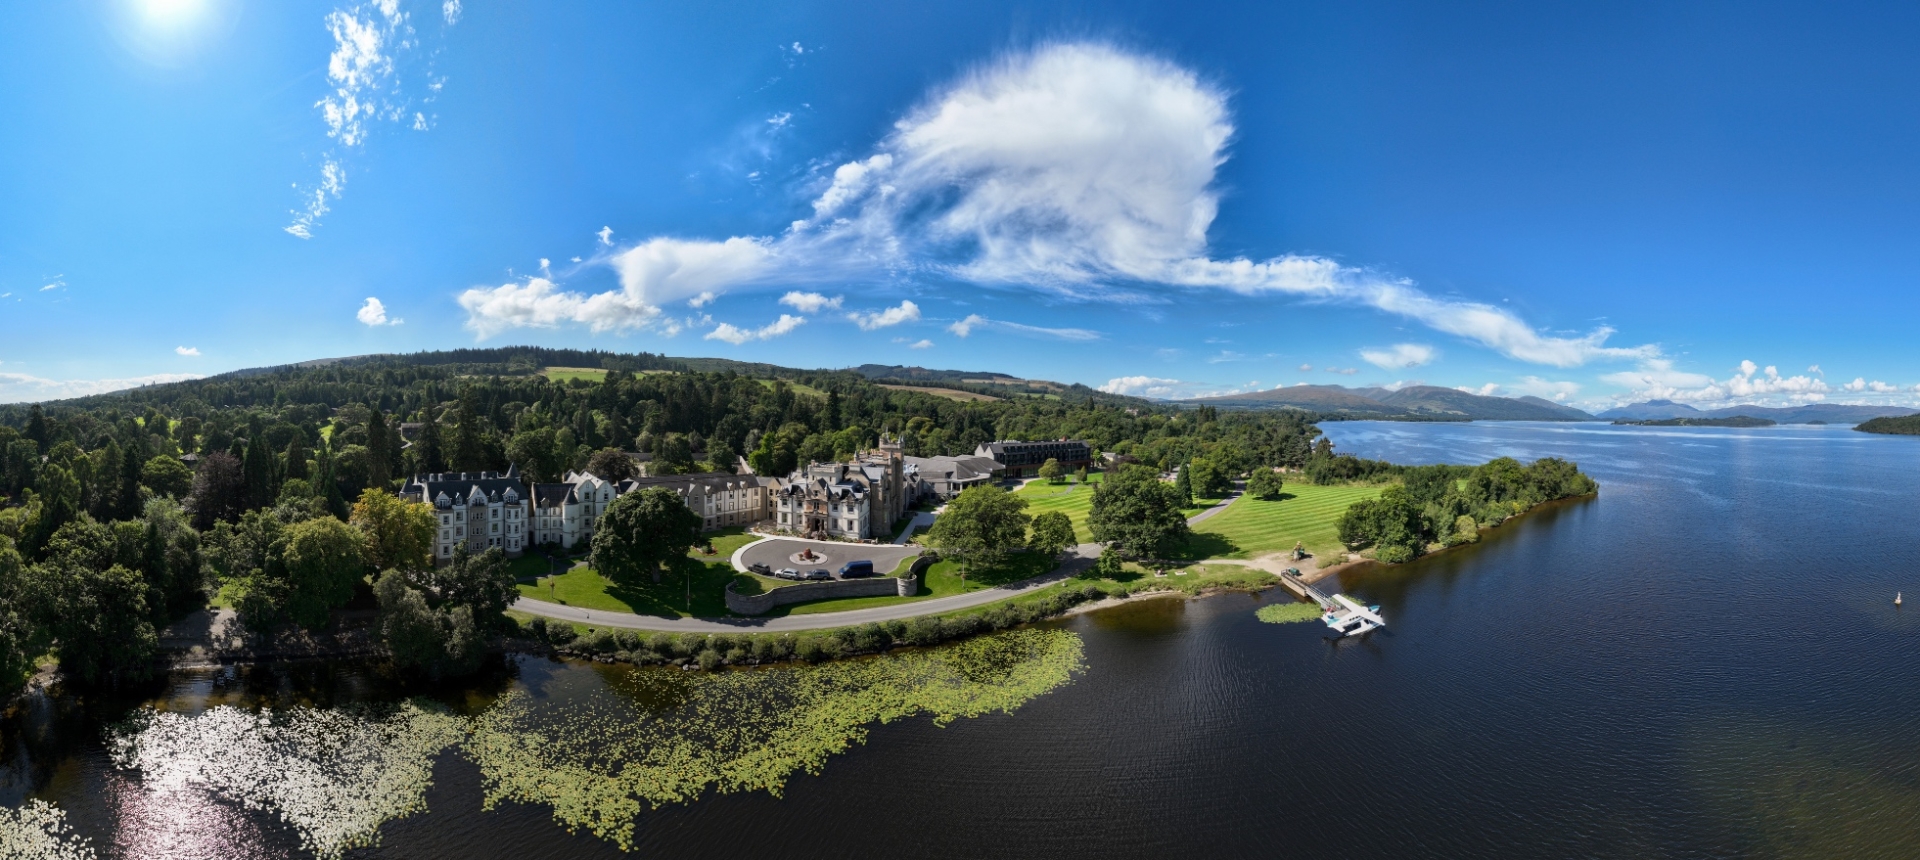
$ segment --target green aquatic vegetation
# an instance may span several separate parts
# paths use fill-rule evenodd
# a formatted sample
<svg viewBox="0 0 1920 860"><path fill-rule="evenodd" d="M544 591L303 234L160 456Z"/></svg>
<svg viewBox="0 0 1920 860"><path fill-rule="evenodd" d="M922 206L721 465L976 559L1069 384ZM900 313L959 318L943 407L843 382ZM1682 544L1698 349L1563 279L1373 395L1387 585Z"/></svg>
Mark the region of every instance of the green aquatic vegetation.
<svg viewBox="0 0 1920 860"><path fill-rule="evenodd" d="M719 793L764 790L778 796L792 774L820 772L828 758L864 741L871 725L924 714L943 727L958 718L1010 711L1068 682L1084 665L1080 637L1061 630L1025 629L986 636L940 648L820 665L699 674L642 669L632 671L634 700L605 698L593 709L538 700L516 691L477 719L467 752L482 768L488 809L506 801L547 804L569 832L584 829L630 850L637 816L650 807L691 801L709 790Z"/></svg>
<svg viewBox="0 0 1920 860"><path fill-rule="evenodd" d="M1317 620L1321 614L1320 608L1314 604L1293 602L1281 604L1272 604L1260 607L1255 614L1259 620L1267 623L1282 624Z"/></svg>
<svg viewBox="0 0 1920 860"><path fill-rule="evenodd" d="M97 855L88 842L72 832L61 809L43 801L29 800L18 809L0 808L0 858L11 860L93 860Z"/></svg>
<svg viewBox="0 0 1920 860"><path fill-rule="evenodd" d="M423 810L435 756L465 739L467 720L409 702L379 711L367 708L261 710L256 712L221 706L196 715L143 711L108 735L109 751L116 766L139 772L148 790L161 794L193 786L209 790L249 808L276 812L294 828L306 848L322 858L337 858L348 849L376 844L382 823Z"/></svg>

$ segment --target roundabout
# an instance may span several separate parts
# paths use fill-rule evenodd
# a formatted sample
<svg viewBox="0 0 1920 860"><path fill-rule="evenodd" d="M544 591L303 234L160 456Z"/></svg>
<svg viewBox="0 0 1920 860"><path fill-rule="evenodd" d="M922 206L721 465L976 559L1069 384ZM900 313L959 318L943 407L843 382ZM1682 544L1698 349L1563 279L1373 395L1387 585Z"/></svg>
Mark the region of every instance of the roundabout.
<svg viewBox="0 0 1920 860"><path fill-rule="evenodd" d="M780 537L764 539L744 547L735 553L731 563L738 572L750 572L752 565L759 564L773 570L790 567L803 571L820 567L837 573L840 566L850 561L863 560L872 561L876 576L890 576L902 561L918 556L923 548L909 545L843 543Z"/></svg>

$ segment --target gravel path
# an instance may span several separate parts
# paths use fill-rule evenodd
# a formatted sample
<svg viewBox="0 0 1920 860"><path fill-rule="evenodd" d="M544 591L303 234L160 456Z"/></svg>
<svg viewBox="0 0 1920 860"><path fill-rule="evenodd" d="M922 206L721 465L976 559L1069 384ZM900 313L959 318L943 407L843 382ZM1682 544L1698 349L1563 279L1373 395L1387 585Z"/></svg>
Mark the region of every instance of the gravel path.
<svg viewBox="0 0 1920 860"><path fill-rule="evenodd" d="M672 632L732 633L743 632L779 632L821 629L905 619L975 607L1010 598L1071 577L1092 564L1102 548L1097 544L1083 544L1068 552L1062 565L1048 574L1000 587L958 595L866 609L770 618L663 618L566 606L520 597L511 608L541 616L599 627Z"/></svg>
<svg viewBox="0 0 1920 860"><path fill-rule="evenodd" d="M1240 491L1234 490L1218 503L1187 519L1188 525L1195 525L1218 514L1224 510L1242 495Z"/></svg>

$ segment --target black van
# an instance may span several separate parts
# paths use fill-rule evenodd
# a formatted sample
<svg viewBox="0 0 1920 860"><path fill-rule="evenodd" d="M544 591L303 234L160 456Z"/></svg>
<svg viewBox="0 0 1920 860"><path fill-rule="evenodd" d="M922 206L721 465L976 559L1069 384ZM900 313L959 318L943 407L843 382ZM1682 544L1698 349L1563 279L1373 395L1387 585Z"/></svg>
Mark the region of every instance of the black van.
<svg viewBox="0 0 1920 860"><path fill-rule="evenodd" d="M871 560L856 560L844 564L839 572L839 577L843 579L874 576L873 566Z"/></svg>

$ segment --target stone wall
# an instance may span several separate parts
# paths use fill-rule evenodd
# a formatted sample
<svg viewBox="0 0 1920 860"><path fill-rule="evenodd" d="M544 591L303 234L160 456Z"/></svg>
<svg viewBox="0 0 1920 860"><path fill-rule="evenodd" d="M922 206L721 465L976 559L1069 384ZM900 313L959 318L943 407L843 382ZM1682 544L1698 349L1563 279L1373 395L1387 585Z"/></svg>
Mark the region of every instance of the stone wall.
<svg viewBox="0 0 1920 860"><path fill-rule="evenodd" d="M917 593L921 575L932 562L924 556L916 560L905 576L868 578L801 583L780 587L755 595L742 595L735 592L731 582L726 588L724 598L729 611L743 615L759 615L779 606L824 599L881 596L911 596Z"/></svg>

